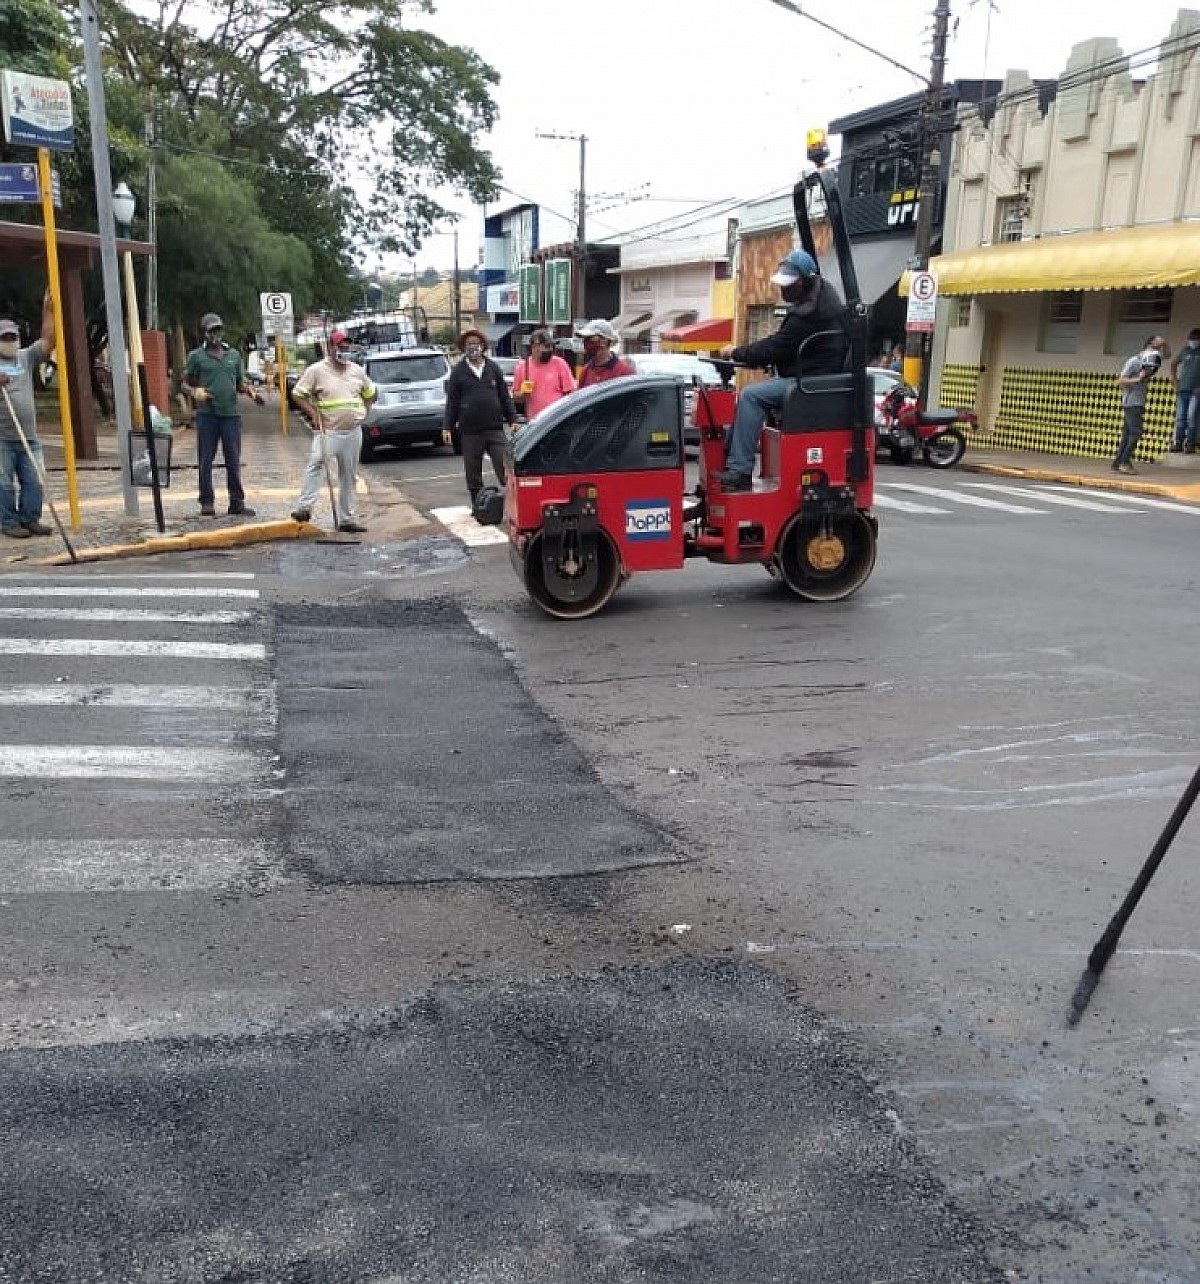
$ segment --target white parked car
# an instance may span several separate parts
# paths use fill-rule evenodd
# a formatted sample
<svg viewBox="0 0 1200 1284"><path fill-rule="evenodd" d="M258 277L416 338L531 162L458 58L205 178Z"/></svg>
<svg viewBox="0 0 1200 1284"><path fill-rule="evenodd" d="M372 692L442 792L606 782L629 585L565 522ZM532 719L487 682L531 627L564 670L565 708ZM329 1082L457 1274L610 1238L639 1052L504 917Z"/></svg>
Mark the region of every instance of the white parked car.
<svg viewBox="0 0 1200 1284"><path fill-rule="evenodd" d="M699 431L693 427L693 416L698 394L696 387L697 379L705 387L721 388L721 379L713 365L695 354L658 352L654 353L636 353L624 356L624 360L631 364L639 374L660 375L673 375L685 383L685 446L699 446Z"/></svg>

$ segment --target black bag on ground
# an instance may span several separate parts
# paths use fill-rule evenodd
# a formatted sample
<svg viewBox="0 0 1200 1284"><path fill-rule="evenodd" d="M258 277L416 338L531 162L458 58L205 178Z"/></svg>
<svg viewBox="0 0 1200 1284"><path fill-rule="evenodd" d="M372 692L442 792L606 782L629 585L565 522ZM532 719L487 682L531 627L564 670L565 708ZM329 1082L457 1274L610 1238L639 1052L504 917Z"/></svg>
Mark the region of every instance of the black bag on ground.
<svg viewBox="0 0 1200 1284"><path fill-rule="evenodd" d="M474 519L481 525L499 525L503 519L504 509L504 492L494 486L485 486L475 496L472 507Z"/></svg>

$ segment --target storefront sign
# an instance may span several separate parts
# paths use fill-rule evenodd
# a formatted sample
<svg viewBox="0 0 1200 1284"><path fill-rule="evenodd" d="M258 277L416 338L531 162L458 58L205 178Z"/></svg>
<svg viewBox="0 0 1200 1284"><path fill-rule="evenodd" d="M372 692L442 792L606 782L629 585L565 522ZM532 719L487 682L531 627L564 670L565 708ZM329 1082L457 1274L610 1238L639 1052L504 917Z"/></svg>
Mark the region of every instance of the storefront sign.
<svg viewBox="0 0 1200 1284"><path fill-rule="evenodd" d="M545 320L549 325L568 324L571 320L571 288L572 264L569 259L555 259L546 261L546 299Z"/></svg>
<svg viewBox="0 0 1200 1284"><path fill-rule="evenodd" d="M515 313L519 311L520 305L520 286L518 282L506 282L505 284L489 287L486 292L486 311L493 316L500 313Z"/></svg>
<svg viewBox="0 0 1200 1284"><path fill-rule="evenodd" d="M520 267L519 278L520 288L519 319L521 323L539 324L542 320L542 272L540 264L527 264Z"/></svg>
<svg viewBox="0 0 1200 1284"><path fill-rule="evenodd" d="M40 200L40 191L37 166L33 164L0 164L0 203L37 204ZM53 170L52 175L52 193L54 204L61 208L61 185L58 170Z"/></svg>
<svg viewBox="0 0 1200 1284"><path fill-rule="evenodd" d="M73 122L69 82L31 75L11 70L0 71L0 115L2 115L5 139L10 143L70 151L73 147Z"/></svg>

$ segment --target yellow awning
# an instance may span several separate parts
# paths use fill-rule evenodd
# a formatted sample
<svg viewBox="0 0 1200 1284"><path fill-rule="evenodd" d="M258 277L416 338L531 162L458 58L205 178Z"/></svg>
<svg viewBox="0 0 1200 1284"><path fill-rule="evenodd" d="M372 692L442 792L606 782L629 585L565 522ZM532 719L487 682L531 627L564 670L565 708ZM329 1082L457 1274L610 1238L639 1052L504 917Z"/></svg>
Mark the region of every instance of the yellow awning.
<svg viewBox="0 0 1200 1284"><path fill-rule="evenodd" d="M947 296L1052 291L1134 289L1172 287L1200 284L1200 221L1058 235L951 252L931 260L929 271L937 277L939 294ZM901 281L900 293L908 294L908 273Z"/></svg>

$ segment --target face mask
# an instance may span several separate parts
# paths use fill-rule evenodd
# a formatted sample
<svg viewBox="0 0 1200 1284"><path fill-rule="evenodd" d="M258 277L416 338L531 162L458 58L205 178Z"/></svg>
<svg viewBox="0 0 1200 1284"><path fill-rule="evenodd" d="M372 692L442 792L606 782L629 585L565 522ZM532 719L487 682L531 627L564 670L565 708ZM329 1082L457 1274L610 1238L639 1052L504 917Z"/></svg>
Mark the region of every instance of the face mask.
<svg viewBox="0 0 1200 1284"><path fill-rule="evenodd" d="M536 360L540 363L547 363L551 359L552 351L548 348L543 348L539 350Z"/></svg>
<svg viewBox="0 0 1200 1284"><path fill-rule="evenodd" d="M340 348L335 351L335 360L340 363L344 364L349 362L352 354L348 348Z"/></svg>
<svg viewBox="0 0 1200 1284"><path fill-rule="evenodd" d="M480 357L482 354L482 349L479 345L473 344L468 344L466 348L466 354L468 358L474 359Z"/></svg>
<svg viewBox="0 0 1200 1284"><path fill-rule="evenodd" d="M599 340L593 337L585 337L583 348L585 356L589 361L593 359L601 352L601 344Z"/></svg>
<svg viewBox="0 0 1200 1284"><path fill-rule="evenodd" d="M1187 342L1187 346L1192 349L1200 348L1200 339L1189 339Z"/></svg>
<svg viewBox="0 0 1200 1284"><path fill-rule="evenodd" d="M206 336L208 346L213 347L221 346L223 339L223 332L219 330L210 330Z"/></svg>
<svg viewBox="0 0 1200 1284"><path fill-rule="evenodd" d="M0 342L0 358L8 360L15 360L19 354L19 340L5 340Z"/></svg>

